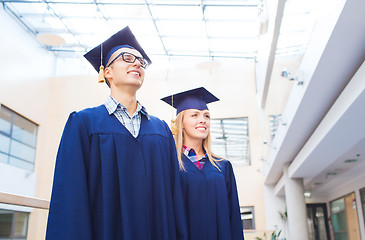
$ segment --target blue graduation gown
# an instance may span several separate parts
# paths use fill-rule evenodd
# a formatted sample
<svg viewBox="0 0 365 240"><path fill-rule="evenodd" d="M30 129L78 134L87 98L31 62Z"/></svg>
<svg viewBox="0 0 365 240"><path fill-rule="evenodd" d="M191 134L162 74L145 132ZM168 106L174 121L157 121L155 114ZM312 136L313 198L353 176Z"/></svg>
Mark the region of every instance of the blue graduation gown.
<svg viewBox="0 0 365 240"><path fill-rule="evenodd" d="M244 240L242 223L240 215L240 210L237 192L235 179L231 163L226 160L217 162L221 172L208 161L205 162L204 166L200 171L183 153L182 159L186 171L181 170L180 175L188 224L189 240Z"/></svg>
<svg viewBox="0 0 365 240"><path fill-rule="evenodd" d="M130 133L117 119L113 114L109 115L104 105L101 106L71 113L65 127L58 151L46 235L46 240L164 240L187 239L185 213L183 209L183 203L175 145L171 132L166 123L153 116L148 117L142 116L140 132L136 139Z"/></svg>

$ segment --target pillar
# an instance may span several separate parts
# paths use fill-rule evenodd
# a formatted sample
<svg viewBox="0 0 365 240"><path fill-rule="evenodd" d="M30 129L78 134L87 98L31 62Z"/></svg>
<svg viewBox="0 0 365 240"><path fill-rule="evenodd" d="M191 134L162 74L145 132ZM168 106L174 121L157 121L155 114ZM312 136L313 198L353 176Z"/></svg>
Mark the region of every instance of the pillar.
<svg viewBox="0 0 365 240"><path fill-rule="evenodd" d="M287 216L289 235L289 240L309 240L309 234L307 222L306 206L305 202L303 178L289 178L288 173L288 165L284 167L285 185L285 194L287 209Z"/></svg>

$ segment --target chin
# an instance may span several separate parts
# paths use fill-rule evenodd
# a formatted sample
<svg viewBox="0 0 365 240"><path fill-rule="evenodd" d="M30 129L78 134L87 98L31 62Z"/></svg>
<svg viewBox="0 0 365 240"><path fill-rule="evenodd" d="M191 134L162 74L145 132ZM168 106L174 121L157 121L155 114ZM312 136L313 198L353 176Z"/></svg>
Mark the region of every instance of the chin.
<svg viewBox="0 0 365 240"><path fill-rule="evenodd" d="M136 87L138 89L143 85L143 81L141 81L137 80L139 81L131 81L127 83L126 84L130 86Z"/></svg>
<svg viewBox="0 0 365 240"><path fill-rule="evenodd" d="M207 138L207 134L198 134L197 133L196 138L199 139L203 140Z"/></svg>

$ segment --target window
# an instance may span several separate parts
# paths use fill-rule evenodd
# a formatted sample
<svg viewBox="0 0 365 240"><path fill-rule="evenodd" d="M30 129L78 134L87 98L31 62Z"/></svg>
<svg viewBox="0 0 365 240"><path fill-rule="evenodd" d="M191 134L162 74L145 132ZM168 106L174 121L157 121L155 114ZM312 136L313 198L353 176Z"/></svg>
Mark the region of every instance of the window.
<svg viewBox="0 0 365 240"><path fill-rule="evenodd" d="M254 208L255 207L251 206L249 207L240 207L241 217L242 222L244 231L245 230L250 230L255 229L254 209Z"/></svg>
<svg viewBox="0 0 365 240"><path fill-rule="evenodd" d="M281 115L271 115L269 116L269 120L270 136L271 140L273 140L276 134L279 124L281 120Z"/></svg>
<svg viewBox="0 0 365 240"><path fill-rule="evenodd" d="M0 209L0 239L9 239L26 240L27 236L27 232L28 224L29 213L11 211Z"/></svg>
<svg viewBox="0 0 365 240"><path fill-rule="evenodd" d="M219 156L223 158L227 159L234 164L245 165L251 165L249 148L250 150L248 131L248 117L243 117L241 118L219 119L212 119L211 122L212 151Z"/></svg>
<svg viewBox="0 0 365 240"><path fill-rule="evenodd" d="M37 124L16 113L3 105L0 105L0 162L2 162L25 169L33 172L35 158L35 154L37 134Z"/></svg>
<svg viewBox="0 0 365 240"><path fill-rule="evenodd" d="M351 193L347 195L331 202L330 201L331 221L335 239L360 239L360 231L357 212L356 203L355 193Z"/></svg>

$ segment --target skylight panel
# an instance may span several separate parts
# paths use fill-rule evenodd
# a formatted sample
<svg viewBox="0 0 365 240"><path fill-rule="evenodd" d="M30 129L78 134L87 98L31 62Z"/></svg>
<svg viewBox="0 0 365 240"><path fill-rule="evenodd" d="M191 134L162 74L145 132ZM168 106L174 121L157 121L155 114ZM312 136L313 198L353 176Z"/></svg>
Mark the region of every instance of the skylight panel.
<svg viewBox="0 0 365 240"><path fill-rule="evenodd" d="M176 51L186 51L187 53L196 52L200 52L200 53L209 51L207 46L208 46L206 38L189 38L169 37L165 37L167 38L163 38L166 47L168 51L172 53Z"/></svg>
<svg viewBox="0 0 365 240"><path fill-rule="evenodd" d="M23 21L25 21L37 32L64 32L65 27L63 23L56 17L47 15L48 16L41 17L43 16L23 17Z"/></svg>
<svg viewBox="0 0 365 240"><path fill-rule="evenodd" d="M61 15L61 17L74 17L83 18L81 17L87 18L85 17L91 18L95 17L96 13L97 13L97 9L96 5L92 4L51 4L52 9L54 9L57 13Z"/></svg>
<svg viewBox="0 0 365 240"><path fill-rule="evenodd" d="M144 36L157 36L157 32L154 24L152 20L151 19L143 20L139 20L129 19L131 20L125 19L110 19L109 21L108 19L108 24L112 30L113 34L114 33L118 31L127 26L129 26L136 37L143 35Z"/></svg>
<svg viewBox="0 0 365 240"><path fill-rule="evenodd" d="M223 21L238 20L245 21L249 20L256 21L258 17L258 11L256 7L232 7L228 6L224 7L220 6L209 6L205 7L205 15L206 19L211 20L225 20Z"/></svg>
<svg viewBox="0 0 365 240"><path fill-rule="evenodd" d="M109 4L105 5L98 5L103 14L109 19L113 20L114 19L123 19L146 20L146 19L150 20L151 17L148 8L144 5L120 5Z"/></svg>
<svg viewBox="0 0 365 240"><path fill-rule="evenodd" d="M140 36L139 38L138 36L138 40L145 50L148 55L153 54L161 55L166 53L165 52L163 46L159 37L157 36L147 36L149 37ZM150 57L152 58L151 55ZM153 59L152 60L153 62Z"/></svg>
<svg viewBox="0 0 365 240"><path fill-rule="evenodd" d="M235 5L240 6L245 5L249 6L250 5L257 5L260 0L204 0L205 5L206 4L213 5Z"/></svg>
<svg viewBox="0 0 365 240"><path fill-rule="evenodd" d="M160 34L165 37L204 37L206 36L204 23L201 21L168 21L164 20L166 21L158 21L157 25L158 25Z"/></svg>
<svg viewBox="0 0 365 240"><path fill-rule="evenodd" d="M167 19L176 19L185 20L183 19L190 20L194 19L197 20L201 20L203 19L202 14L202 10L201 6L167 6L153 5L151 7L153 15L156 19L166 20Z"/></svg>
<svg viewBox="0 0 365 240"><path fill-rule="evenodd" d="M257 22L253 21L207 21L207 32L209 37L216 37L235 38L239 37L243 38L250 37L257 37L259 32L259 26Z"/></svg>
<svg viewBox="0 0 365 240"><path fill-rule="evenodd" d="M106 21L104 19L96 18L88 19L90 18L65 18L63 21L66 23L71 31L77 33L83 33L94 32L101 29L105 28L107 25Z"/></svg>
<svg viewBox="0 0 365 240"><path fill-rule="evenodd" d="M199 5L201 4L201 0L173 0L175 1L167 0L151 0L147 1L151 4L160 5L173 5L177 6L184 5Z"/></svg>
<svg viewBox="0 0 365 240"><path fill-rule="evenodd" d="M212 38L208 40L212 51L221 52L255 52L257 49L257 40L255 39L246 39L220 38Z"/></svg>
<svg viewBox="0 0 365 240"><path fill-rule="evenodd" d="M43 14L47 12L47 4L41 2L39 3L24 3L12 2L7 5L10 6L12 10L15 10L19 15L36 14Z"/></svg>
<svg viewBox="0 0 365 240"><path fill-rule="evenodd" d="M112 5L119 4L134 5L138 4L139 5L145 5L146 3L146 1L144 0L132 0L134 1L128 0L98 0L98 3L106 5Z"/></svg>
<svg viewBox="0 0 365 240"><path fill-rule="evenodd" d="M68 3L73 3L76 1L72 0L50 0L48 2L61 3L70 2ZM91 4L95 2L92 0L77 0L77 2L82 3L87 3Z"/></svg>

